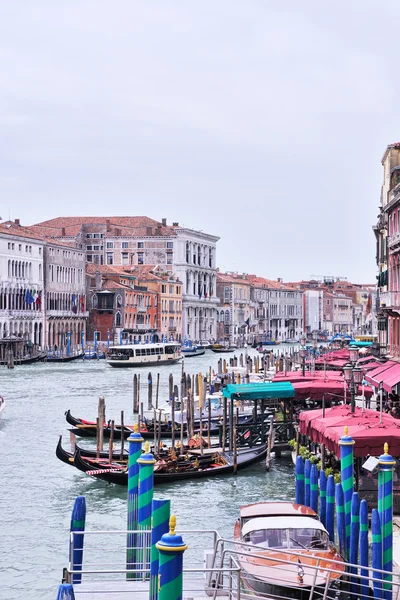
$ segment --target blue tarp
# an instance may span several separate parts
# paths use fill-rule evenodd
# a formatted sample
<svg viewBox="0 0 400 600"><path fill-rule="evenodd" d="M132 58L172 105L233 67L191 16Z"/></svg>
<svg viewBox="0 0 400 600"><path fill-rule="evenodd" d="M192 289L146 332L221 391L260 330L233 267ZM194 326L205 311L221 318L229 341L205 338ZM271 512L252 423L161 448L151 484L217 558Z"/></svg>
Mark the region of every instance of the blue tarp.
<svg viewBox="0 0 400 600"><path fill-rule="evenodd" d="M222 390L223 396L227 398L238 398L242 400L273 399L271 398L291 398L295 396L295 391L293 385L289 382L279 382L275 383L264 383L242 384L229 384Z"/></svg>

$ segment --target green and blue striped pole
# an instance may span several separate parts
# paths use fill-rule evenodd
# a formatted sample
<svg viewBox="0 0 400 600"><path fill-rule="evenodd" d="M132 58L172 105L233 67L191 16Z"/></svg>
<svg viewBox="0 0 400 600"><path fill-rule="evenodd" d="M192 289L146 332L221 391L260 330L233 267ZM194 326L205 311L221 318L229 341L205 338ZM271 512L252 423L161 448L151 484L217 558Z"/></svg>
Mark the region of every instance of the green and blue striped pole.
<svg viewBox="0 0 400 600"><path fill-rule="evenodd" d="M380 515L382 539L382 570L392 572L393 566L392 562L393 560L393 468L396 462L388 452L388 444L384 443L384 453L379 458L379 466L381 477L378 483L381 487L381 500ZM392 595L391 576L387 573L383 578L390 583L384 585L384 596L386 600L390 600Z"/></svg>
<svg viewBox="0 0 400 600"><path fill-rule="evenodd" d="M320 485L320 518L322 523L326 528L326 497L327 479L324 470L321 470L319 475Z"/></svg>
<svg viewBox="0 0 400 600"><path fill-rule="evenodd" d="M339 544L340 554L344 557L346 557L346 529L345 516L344 499L344 495L343 491L342 484L339 483L335 485L336 516L337 520L337 528L339 540Z"/></svg>
<svg viewBox="0 0 400 600"><path fill-rule="evenodd" d="M371 519L372 539L372 552L373 586L374 598L377 600L382 600L382 582L377 580L383 580L382 567L382 543L381 524L378 509L372 509Z"/></svg>
<svg viewBox="0 0 400 600"><path fill-rule="evenodd" d="M85 532L86 508L85 496L78 496L75 501L71 516L70 529L70 533L77 532ZM79 533L77 535L73 535L73 551L71 556L71 546L70 549L70 555L69 560L73 571L82 571L83 555L84 535ZM72 579L73 583L81 583L82 575L79 573L74 573Z"/></svg>
<svg viewBox="0 0 400 600"><path fill-rule="evenodd" d="M152 502L154 490L154 465L156 461L150 451L149 441L145 445L145 453L136 461L139 465L139 484L138 507L138 531L144 532L139 535L139 567L141 570L141 579L149 579L149 574L145 572L150 560L149 551L148 539L151 528L151 518Z"/></svg>
<svg viewBox="0 0 400 600"><path fill-rule="evenodd" d="M311 464L310 479L310 507L316 512L318 512L318 471L317 467L314 463L312 466Z"/></svg>
<svg viewBox="0 0 400 600"><path fill-rule="evenodd" d="M156 547L157 542L159 542L164 534L167 534L169 530L170 510L170 500L164 499L153 499L152 504L152 516L151 520L152 524L151 539L150 566L150 591L149 600L158 600L158 582L159 560L159 553Z"/></svg>
<svg viewBox="0 0 400 600"><path fill-rule="evenodd" d="M302 457L299 454L296 458L295 472L296 482L296 503L299 504L304 505L304 462Z"/></svg>
<svg viewBox="0 0 400 600"><path fill-rule="evenodd" d="M61 584L59 587L58 591L57 598L56 600L75 600L75 597L73 588L72 584Z"/></svg>
<svg viewBox="0 0 400 600"><path fill-rule="evenodd" d="M344 500L345 527L346 541L346 557L349 561L351 521L351 504L354 487L354 456L353 447L355 442L348 434L348 429L347 425L344 429L344 435L339 439L341 464L341 482L343 490Z"/></svg>
<svg viewBox="0 0 400 600"><path fill-rule="evenodd" d="M183 554L187 547L184 543L182 537L175 532L176 522L176 516L172 515L170 521L170 529L168 534L164 534L161 539L156 545L159 552L159 571L158 600L182 600L183 590Z"/></svg>
<svg viewBox="0 0 400 600"><path fill-rule="evenodd" d="M358 548L359 544L360 522L360 502L358 492L354 492L352 497L351 510L351 524L350 547L350 562L353 566L358 564ZM350 588L351 592L358 595L359 589L358 581L356 577L350 577ZM350 567L350 571L353 575L357 573L357 569L354 567Z"/></svg>
<svg viewBox="0 0 400 600"><path fill-rule="evenodd" d="M305 459L304 476L304 482L305 480L304 489L304 502L305 506L309 507L310 505L310 480L311 464L309 459Z"/></svg>
<svg viewBox="0 0 400 600"><path fill-rule="evenodd" d="M137 574L133 572L137 567L137 536L136 532L138 528L138 500L139 478L139 466L137 462L142 453L142 445L143 439L140 434L138 424L135 424L133 433L128 437L129 448L128 471L128 499L127 528L128 532L127 537L127 552L126 557L127 579L133 579L137 578Z"/></svg>
<svg viewBox="0 0 400 600"><path fill-rule="evenodd" d="M333 475L329 475L327 480L326 501L326 528L328 532L330 541L333 543L335 542L334 513L335 501L335 484Z"/></svg>
<svg viewBox="0 0 400 600"><path fill-rule="evenodd" d="M359 541L360 555L360 568L361 566L360 574L362 578L360 590L362 600L369 600L369 582L368 578L369 572L368 568L369 566L368 557L369 553L368 532L368 505L366 500L362 500L360 503L360 537Z"/></svg>

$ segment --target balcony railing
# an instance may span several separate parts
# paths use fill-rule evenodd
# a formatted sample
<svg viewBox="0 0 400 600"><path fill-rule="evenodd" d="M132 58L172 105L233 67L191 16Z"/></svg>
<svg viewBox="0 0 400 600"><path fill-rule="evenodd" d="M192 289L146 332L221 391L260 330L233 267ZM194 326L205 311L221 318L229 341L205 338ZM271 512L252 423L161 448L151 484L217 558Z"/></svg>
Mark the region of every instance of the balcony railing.
<svg viewBox="0 0 400 600"><path fill-rule="evenodd" d="M43 311L27 310L22 310L6 309L4 310L0 310L0 316L9 318L10 319L34 319L43 318Z"/></svg>
<svg viewBox="0 0 400 600"><path fill-rule="evenodd" d="M388 247L391 248L395 246L400 244L400 232L397 232L388 238Z"/></svg>
<svg viewBox="0 0 400 600"><path fill-rule="evenodd" d="M75 312L68 310L54 310L53 309L45 311L46 316L49 317L53 317L74 318L87 318L89 314L88 311L80 312Z"/></svg>
<svg viewBox="0 0 400 600"><path fill-rule="evenodd" d="M393 308L400 309L400 291L391 291L387 292L381 292L379 295L380 301L380 305L381 309L388 308Z"/></svg>

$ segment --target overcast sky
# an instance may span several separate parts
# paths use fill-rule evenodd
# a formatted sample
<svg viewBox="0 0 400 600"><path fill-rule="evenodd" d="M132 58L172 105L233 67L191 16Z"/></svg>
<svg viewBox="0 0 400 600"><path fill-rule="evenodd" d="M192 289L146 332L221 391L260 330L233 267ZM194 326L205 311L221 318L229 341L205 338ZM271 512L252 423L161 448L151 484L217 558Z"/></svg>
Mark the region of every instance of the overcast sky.
<svg viewBox="0 0 400 600"><path fill-rule="evenodd" d="M216 259L222 270L235 270L288 281L323 274L346 276L355 281L375 282L375 244L372 230L378 211L382 170L380 161L387 144L400 139L400 79L398 72L400 5L398 0L279 1L259 0L127 0L109 1L1 0L0 7L0 216L30 224L61 215L146 215L220 235Z"/></svg>

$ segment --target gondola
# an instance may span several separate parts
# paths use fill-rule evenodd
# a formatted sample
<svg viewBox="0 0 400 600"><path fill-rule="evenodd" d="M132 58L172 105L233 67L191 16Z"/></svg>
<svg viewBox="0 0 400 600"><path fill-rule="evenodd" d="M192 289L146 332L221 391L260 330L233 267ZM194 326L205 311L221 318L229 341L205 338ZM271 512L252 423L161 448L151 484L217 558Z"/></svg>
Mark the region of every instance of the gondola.
<svg viewBox="0 0 400 600"><path fill-rule="evenodd" d="M234 471L234 459L233 452L226 452L224 457L218 452L214 454L202 457L192 457L188 460L180 461L169 467L165 461L159 461L155 464L154 479L154 484L167 483L184 480L203 478L231 473ZM127 486L128 478L127 468L115 462L109 463L105 461L102 465L94 459L89 459L82 457L80 450L76 450L74 457L74 465L80 470L92 476L110 483ZM237 451L237 468L242 469L263 459L267 452L267 444ZM170 468L169 472L161 472L163 468Z"/></svg>
<svg viewBox="0 0 400 600"><path fill-rule="evenodd" d="M71 414L69 409L65 414L67 422L75 428L71 431L76 435L83 437L96 437L96 422L75 418ZM154 439L154 429L152 420L146 420L141 424L140 433L144 439ZM161 423L161 432L156 432L164 439L172 439L172 432L171 423ZM210 435L218 435L219 431L219 420L213 419L211 423ZM123 433L124 439L127 439L134 430L134 425L125 425ZM122 432L120 425L115 425L114 430L114 439L120 441ZM104 423L104 438L109 438L111 431L109 423ZM206 417L203 422L203 431L208 434L207 426L208 422ZM180 425L176 423L175 430L175 435L177 438L180 434ZM184 434L186 437L187 429L184 425ZM195 422L195 429L200 425Z"/></svg>
<svg viewBox="0 0 400 600"><path fill-rule="evenodd" d="M211 347L211 350L215 353L229 353L234 352L235 349L231 347L227 347L219 345L215 345Z"/></svg>
<svg viewBox="0 0 400 600"><path fill-rule="evenodd" d="M65 363L80 359L84 357L84 353L80 353L80 354L68 356L63 356L65 355L59 356L50 354L49 353L45 359L47 363Z"/></svg>
<svg viewBox="0 0 400 600"><path fill-rule="evenodd" d="M13 359L14 366L21 365L25 365L32 364L38 362L42 362L46 360L47 358L47 354L45 353L40 353L40 354L33 356L29 356L21 358L15 357ZM7 365L9 361L10 360L4 360L0 361L0 366Z"/></svg>

